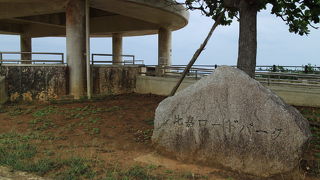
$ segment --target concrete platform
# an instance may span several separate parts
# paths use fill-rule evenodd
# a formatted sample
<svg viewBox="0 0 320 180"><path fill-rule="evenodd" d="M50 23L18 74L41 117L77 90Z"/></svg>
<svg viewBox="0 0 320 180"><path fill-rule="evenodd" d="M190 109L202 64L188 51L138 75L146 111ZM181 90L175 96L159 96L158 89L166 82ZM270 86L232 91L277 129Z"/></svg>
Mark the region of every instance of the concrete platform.
<svg viewBox="0 0 320 180"><path fill-rule="evenodd" d="M299 106L320 107L320 88L304 87L300 86L288 85L274 85L268 86L267 84L263 84L270 89L283 99L287 103L291 105ZM136 82L136 86L135 93L147 94L152 93L150 94L162 95L166 96L169 95L171 91L178 81L178 78L162 77L138 76ZM178 90L179 91L191 85L198 80L192 79L185 79Z"/></svg>
<svg viewBox="0 0 320 180"><path fill-rule="evenodd" d="M91 0L90 3L91 10L90 17L91 22L90 27L92 36L110 36L115 32L120 33L124 36L128 36L152 34L157 34L160 27L165 27L173 31L180 29L187 25L189 14L182 5L174 5L172 1L168 0L96 0ZM66 8L67 0L52 0L48 1L40 0L0 0L0 33L5 34L27 34L31 37L66 36Z"/></svg>

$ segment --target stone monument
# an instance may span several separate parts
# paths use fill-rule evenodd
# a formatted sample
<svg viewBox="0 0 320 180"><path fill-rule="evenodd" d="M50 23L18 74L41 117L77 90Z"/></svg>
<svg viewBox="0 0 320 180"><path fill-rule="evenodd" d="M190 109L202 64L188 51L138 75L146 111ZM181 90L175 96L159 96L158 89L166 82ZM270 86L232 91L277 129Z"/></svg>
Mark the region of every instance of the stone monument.
<svg viewBox="0 0 320 180"><path fill-rule="evenodd" d="M229 67L220 67L215 70L213 74L204 78L173 96L165 99L161 102L156 111L155 120L155 127L152 139L155 146L160 152L172 155L178 159L188 162L199 163L209 165L226 167L238 172L251 174L256 176L267 177L277 174L289 172L298 166L305 145L311 137L308 121L293 107L287 104L270 90L266 88L257 81L251 78L241 70Z"/></svg>

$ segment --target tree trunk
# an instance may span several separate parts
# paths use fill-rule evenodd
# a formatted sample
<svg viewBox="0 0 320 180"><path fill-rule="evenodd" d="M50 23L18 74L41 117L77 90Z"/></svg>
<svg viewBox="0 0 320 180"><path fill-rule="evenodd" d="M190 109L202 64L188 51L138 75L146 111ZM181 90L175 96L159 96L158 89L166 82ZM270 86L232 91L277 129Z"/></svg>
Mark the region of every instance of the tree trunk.
<svg viewBox="0 0 320 180"><path fill-rule="evenodd" d="M250 77L254 78L255 76L256 59L257 53L257 8L255 8L255 5L250 4L250 1L246 0L241 0L240 5L239 3L240 20L240 24L239 45L238 58L237 67L247 73Z"/></svg>

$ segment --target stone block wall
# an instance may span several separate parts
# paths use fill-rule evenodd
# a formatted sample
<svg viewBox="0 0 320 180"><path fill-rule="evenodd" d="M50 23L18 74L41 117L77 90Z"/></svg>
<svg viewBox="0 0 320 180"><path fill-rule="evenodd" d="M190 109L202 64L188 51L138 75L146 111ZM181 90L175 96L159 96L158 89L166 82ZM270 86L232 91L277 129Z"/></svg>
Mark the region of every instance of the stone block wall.
<svg viewBox="0 0 320 180"><path fill-rule="evenodd" d="M109 94L121 94L130 93L134 92L134 91L136 84L136 77L140 74L141 70L141 67L137 66L97 66L93 67L93 93L96 94L108 95Z"/></svg>
<svg viewBox="0 0 320 180"><path fill-rule="evenodd" d="M43 65L36 66L20 65L2 65L0 68L0 75L6 77L7 84L8 89L8 93L10 101L21 101L19 100L28 101L38 100L41 101L46 101L52 99L57 99L62 96L67 94L67 67L64 65L57 65L53 66Z"/></svg>
<svg viewBox="0 0 320 180"><path fill-rule="evenodd" d="M59 99L64 96L68 95L69 90L68 87L69 82L68 71L68 67L65 65L14 65L4 65L0 66L0 76L4 76L7 82L9 101L47 101L53 99ZM136 84L136 77L141 73L141 67L137 66L99 66L94 66L92 69L92 75L93 94L96 95L122 94L135 92L134 91Z"/></svg>
<svg viewBox="0 0 320 180"><path fill-rule="evenodd" d="M0 104L3 104L7 101L8 97L5 78L6 77L0 76Z"/></svg>

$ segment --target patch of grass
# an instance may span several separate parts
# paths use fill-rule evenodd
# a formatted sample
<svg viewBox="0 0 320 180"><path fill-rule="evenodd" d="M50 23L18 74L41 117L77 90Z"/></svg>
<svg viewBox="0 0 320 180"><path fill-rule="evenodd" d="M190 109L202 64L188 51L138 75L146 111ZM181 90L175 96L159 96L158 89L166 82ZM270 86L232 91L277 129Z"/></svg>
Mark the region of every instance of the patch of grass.
<svg viewBox="0 0 320 180"><path fill-rule="evenodd" d="M165 170L165 173L168 174L172 174L174 172L171 170L167 170L169 169Z"/></svg>
<svg viewBox="0 0 320 180"><path fill-rule="evenodd" d="M23 171L36 173L42 175L46 173L55 167L54 163L49 159L42 159L35 161L33 159L38 152L36 147L28 142L31 137L27 136L23 136L18 134L12 133L7 134L0 134L0 165L4 166L8 166L15 170L19 170Z"/></svg>
<svg viewBox="0 0 320 180"><path fill-rule="evenodd" d="M46 107L41 109L33 113L32 115L37 118L47 116L51 114L57 113L58 109L57 107L53 106L48 106Z"/></svg>
<svg viewBox="0 0 320 180"><path fill-rule="evenodd" d="M30 121L29 124L34 128L32 129L42 131L55 127L55 125L52 121L51 119L44 117L42 118L37 118Z"/></svg>
<svg viewBox="0 0 320 180"><path fill-rule="evenodd" d="M89 123L95 124L102 119L99 117L93 118L95 117L91 117L88 119Z"/></svg>
<svg viewBox="0 0 320 180"><path fill-rule="evenodd" d="M156 179L153 176L149 175L149 174L146 169L140 166L134 166L131 168L126 172L125 171L125 176L138 179Z"/></svg>
<svg viewBox="0 0 320 180"><path fill-rule="evenodd" d="M50 150L47 150L43 153L47 156L52 156L56 154L54 152Z"/></svg>
<svg viewBox="0 0 320 180"><path fill-rule="evenodd" d="M92 179L96 174L92 169L90 165L90 161L82 158L74 157L64 160L47 157L55 154L51 151L47 151L43 154L47 156L38 156L39 152L36 147L29 141L38 137L36 136L19 134L15 133L7 133L5 134L0 134L0 165L9 167L15 170L23 171L37 174L42 175L58 170L59 174L56 174L58 179L80 179L83 177L88 179Z"/></svg>
<svg viewBox="0 0 320 180"><path fill-rule="evenodd" d="M100 129L98 128L94 128L92 129L90 134L93 135L101 134L100 133Z"/></svg>
<svg viewBox="0 0 320 180"><path fill-rule="evenodd" d="M88 179L93 179L96 175L97 174L96 172L92 170L91 166L89 165L89 161L85 159L74 157L76 158L72 158L62 161L62 166L66 169L62 172L59 172L56 177L57 179L68 180L73 180L85 178Z"/></svg>
<svg viewBox="0 0 320 180"><path fill-rule="evenodd" d="M160 166L151 164L147 166L148 169L153 170L157 169L157 168Z"/></svg>
<svg viewBox="0 0 320 180"><path fill-rule="evenodd" d="M62 112L65 114L67 120L68 119L83 119L91 115L95 114L99 112L102 112L102 109L100 108L94 107L96 106L86 105L88 106L81 107L70 109L66 109Z"/></svg>

